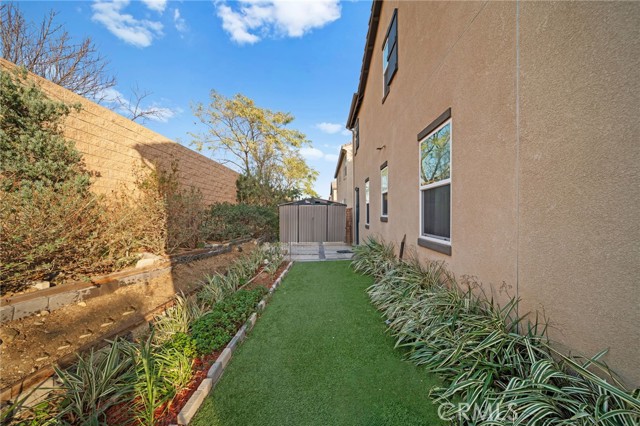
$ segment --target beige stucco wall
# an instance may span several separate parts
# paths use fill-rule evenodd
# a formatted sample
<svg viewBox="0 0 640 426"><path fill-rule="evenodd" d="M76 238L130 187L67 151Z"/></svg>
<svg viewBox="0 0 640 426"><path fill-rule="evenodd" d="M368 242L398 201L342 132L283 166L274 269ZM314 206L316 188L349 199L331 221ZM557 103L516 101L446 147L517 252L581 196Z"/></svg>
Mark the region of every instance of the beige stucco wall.
<svg viewBox="0 0 640 426"><path fill-rule="evenodd" d="M91 188L98 193L107 194L125 187L131 190L135 189L135 169L148 166L153 168L155 164L167 169L177 160L180 183L186 187L192 186L201 190L205 203L209 204L226 201L236 203L236 188L235 184L238 174L230 169L145 127L33 74L29 75L38 84L49 97L71 104L81 104L81 111L70 114L64 122L64 135L74 142L77 149L82 153L87 169L97 174ZM0 57L0 70L14 69L14 65Z"/></svg>
<svg viewBox="0 0 640 426"><path fill-rule="evenodd" d="M353 206L354 180L353 179L353 163L352 146L350 142L349 144L342 145L341 149L345 149L345 154L339 165L339 170L335 179L337 187L336 190L336 197L335 201L346 204L348 208ZM347 170L346 176L344 172L345 165Z"/></svg>
<svg viewBox="0 0 640 426"><path fill-rule="evenodd" d="M560 3L523 3L520 12L520 36L519 205L519 285L524 309L544 308L552 321L552 335L569 347L591 354L606 348L612 348L607 360L624 376L640 385L640 222L640 3L613 2L588 4Z"/></svg>
<svg viewBox="0 0 640 426"><path fill-rule="evenodd" d="M404 238L422 259L444 260L460 280L476 280L504 302L507 295L522 297L521 314L538 309L552 320L551 337L573 350L590 355L603 348L612 349L606 359L630 384L639 384L640 314L640 186L639 90L639 4L460 2L416 2L384 1L365 94L359 113L360 146L354 157L355 186L360 188L360 239L373 233L397 244ZM417 134L449 107L452 111L452 256L448 256L416 245L419 230L418 149ZM393 10L398 7L398 70L383 104L381 50ZM389 217L387 223L380 221L380 165L387 160L389 169ZM370 229L364 227L364 180L370 177L371 211Z"/></svg>

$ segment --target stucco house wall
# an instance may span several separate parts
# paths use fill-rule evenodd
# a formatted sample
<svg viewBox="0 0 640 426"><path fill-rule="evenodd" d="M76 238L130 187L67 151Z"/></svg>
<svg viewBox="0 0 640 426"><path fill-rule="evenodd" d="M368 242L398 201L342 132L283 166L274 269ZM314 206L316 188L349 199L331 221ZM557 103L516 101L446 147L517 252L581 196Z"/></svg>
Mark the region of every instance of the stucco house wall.
<svg viewBox="0 0 640 426"><path fill-rule="evenodd" d="M360 190L359 238L375 234L398 245L406 233L408 246L422 259L443 260L459 279L478 282L502 302L510 296L521 297L520 313L539 311L551 319L550 336L561 348L591 355L605 348L611 349L605 360L631 385L640 385L640 327L640 159L640 54L640 3L436 2L383 1L380 7L375 38L369 37L373 54L353 103L347 127L354 128L358 121L359 145L354 151L354 187ZM451 108L451 255L417 245L420 232L419 149L417 135L447 109ZM384 100L382 46L395 9L398 21L398 68ZM381 220L381 165L388 163L388 219ZM370 181L370 225L365 227L364 180Z"/></svg>

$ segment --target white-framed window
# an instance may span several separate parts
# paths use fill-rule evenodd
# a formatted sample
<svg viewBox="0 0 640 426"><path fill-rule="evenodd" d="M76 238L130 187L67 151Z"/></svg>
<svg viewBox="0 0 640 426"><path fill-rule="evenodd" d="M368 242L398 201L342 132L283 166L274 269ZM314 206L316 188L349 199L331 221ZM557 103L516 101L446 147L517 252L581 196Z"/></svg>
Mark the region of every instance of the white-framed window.
<svg viewBox="0 0 640 426"><path fill-rule="evenodd" d="M383 102L389 92L389 88L392 80L398 68L398 52L397 41L398 37L397 28L397 9L395 9L390 22L383 45L382 53L383 63Z"/></svg>
<svg viewBox="0 0 640 426"><path fill-rule="evenodd" d="M452 126L451 118L448 119L431 131L420 140L420 222L420 238L433 242L447 245L451 245L451 160Z"/></svg>
<svg viewBox="0 0 640 426"><path fill-rule="evenodd" d="M381 217L388 217L388 167L385 162L381 168L380 177L381 175Z"/></svg>
<svg viewBox="0 0 640 426"><path fill-rule="evenodd" d="M369 190L370 184L369 179L368 177L365 181L365 224L369 226L370 218L370 205Z"/></svg>

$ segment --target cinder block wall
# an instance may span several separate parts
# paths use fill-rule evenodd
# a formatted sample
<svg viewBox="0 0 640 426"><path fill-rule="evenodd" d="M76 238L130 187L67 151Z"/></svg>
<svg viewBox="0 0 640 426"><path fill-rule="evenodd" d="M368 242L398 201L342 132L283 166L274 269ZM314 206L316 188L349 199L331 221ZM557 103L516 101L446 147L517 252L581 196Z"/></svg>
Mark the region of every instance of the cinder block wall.
<svg viewBox="0 0 640 426"><path fill-rule="evenodd" d="M147 128L34 74L30 74L30 78L37 83L50 98L70 104L81 104L82 108L80 112L73 112L64 122L64 135L75 143L77 149L82 152L87 169L95 173L92 188L96 193L108 194L115 190L127 189L134 190L136 176L134 172L137 168L153 168L157 165L167 169L176 161L179 169L179 181L184 187L196 186L202 193L206 204L225 201L235 203L236 199L236 181L238 173ZM0 68L3 72L13 70L16 66L0 57Z"/></svg>

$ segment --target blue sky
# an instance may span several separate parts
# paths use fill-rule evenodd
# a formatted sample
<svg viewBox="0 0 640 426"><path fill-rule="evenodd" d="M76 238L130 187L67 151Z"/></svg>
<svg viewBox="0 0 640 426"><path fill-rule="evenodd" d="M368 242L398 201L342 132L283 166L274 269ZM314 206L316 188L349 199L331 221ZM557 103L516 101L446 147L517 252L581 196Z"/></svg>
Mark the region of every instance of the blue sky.
<svg viewBox="0 0 640 426"><path fill-rule="evenodd" d="M241 93L254 99L259 106L292 113L296 118L291 127L304 132L314 145L303 152L309 164L321 173L315 186L318 193L326 199L335 168L340 145L349 142L352 137L344 129L352 95L357 88L371 1L308 0L288 1L275 0L229 1L165 1L161 0L129 1L125 0L107 1L100 0L92 2L63 1L57 2L21 2L20 6L28 20L39 21L51 8L58 12L57 20L75 38L91 36L101 53L109 59L110 72L116 76L118 83L115 89L128 97L133 85L152 93L147 103L164 109L163 121L146 121L145 126L187 146L192 138L187 133L204 129L196 124L190 106L192 102L207 102L210 90L214 89L227 96Z"/></svg>

